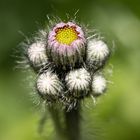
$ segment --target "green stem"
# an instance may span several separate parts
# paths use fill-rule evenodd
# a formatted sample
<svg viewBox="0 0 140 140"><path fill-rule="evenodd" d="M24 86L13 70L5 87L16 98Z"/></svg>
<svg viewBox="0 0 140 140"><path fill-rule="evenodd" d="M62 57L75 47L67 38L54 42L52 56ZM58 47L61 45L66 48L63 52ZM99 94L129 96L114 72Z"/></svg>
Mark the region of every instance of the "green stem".
<svg viewBox="0 0 140 140"><path fill-rule="evenodd" d="M65 112L66 126L68 140L80 140L80 105L78 105L76 109L72 109L71 111L67 112Z"/></svg>

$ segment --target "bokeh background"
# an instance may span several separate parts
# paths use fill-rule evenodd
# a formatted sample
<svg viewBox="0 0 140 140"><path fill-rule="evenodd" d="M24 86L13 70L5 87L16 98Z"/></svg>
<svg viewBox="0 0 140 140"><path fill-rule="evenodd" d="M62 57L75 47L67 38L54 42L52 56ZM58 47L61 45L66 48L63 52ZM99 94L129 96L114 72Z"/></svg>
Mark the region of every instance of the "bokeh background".
<svg viewBox="0 0 140 140"><path fill-rule="evenodd" d="M21 82L25 77L17 70L15 70L15 59L17 58L12 57L13 51L18 45L21 42L25 39L24 34L29 37L41 27L42 28L47 22L47 15L56 15L66 20L66 14L70 14L71 18L78 9L77 20L95 29L98 29L106 39L110 42L109 44L113 51L111 58L105 72L109 82L109 87L106 95L100 98L96 106L92 107L91 102L93 101L88 100L82 111L82 127L81 131L83 136L83 140L140 140L140 2L137 0L0 0L0 140L41 140L48 139L46 140L57 139L54 137L55 131L50 117L48 113L44 132L41 137L37 132L38 124L41 114L37 107L33 104L26 88L27 85Z"/></svg>

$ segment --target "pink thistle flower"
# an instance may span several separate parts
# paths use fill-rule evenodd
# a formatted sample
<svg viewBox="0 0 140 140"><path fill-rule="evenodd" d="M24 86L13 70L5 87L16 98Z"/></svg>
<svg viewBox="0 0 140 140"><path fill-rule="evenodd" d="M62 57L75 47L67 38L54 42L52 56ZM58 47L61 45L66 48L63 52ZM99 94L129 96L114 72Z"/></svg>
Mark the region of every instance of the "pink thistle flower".
<svg viewBox="0 0 140 140"><path fill-rule="evenodd" d="M78 61L80 60L78 59L77 61L77 59L79 56L83 56L85 51L86 41L85 35L81 27L75 24L75 23L70 22L66 23L63 22L56 24L50 32L49 31L48 38L48 44L47 49L50 50L52 59L54 62L56 59L54 61L54 57L58 56L57 61L63 64L65 64L65 59L67 56L68 60L72 60L72 58L74 58L72 62L70 63L74 64ZM69 63L71 62L66 62ZM77 56L78 54L78 57Z"/></svg>

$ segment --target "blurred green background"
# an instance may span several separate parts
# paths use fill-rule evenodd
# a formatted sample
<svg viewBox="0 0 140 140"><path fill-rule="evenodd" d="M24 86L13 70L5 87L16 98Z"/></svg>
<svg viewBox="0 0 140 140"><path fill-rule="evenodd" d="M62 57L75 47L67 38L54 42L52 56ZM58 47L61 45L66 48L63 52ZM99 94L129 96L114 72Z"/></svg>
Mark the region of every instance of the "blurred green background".
<svg viewBox="0 0 140 140"><path fill-rule="evenodd" d="M25 79L18 70L14 70L15 64L15 58L12 58L13 50L18 44L24 40L24 36L19 33L19 30L29 37L47 22L47 15L56 15L66 20L66 13L72 16L78 9L77 19L83 23L88 24L94 29L98 29L110 43L110 47L113 48L113 53L108 65L106 68L106 75L109 81L109 87L106 95L99 99L96 107L92 107L90 100L86 101L82 111L82 130L83 140L140 140L140 2L136 0L62 0L0 0L0 140L36 140L49 139L47 140L55 139L54 135L55 131L54 131L51 119L49 115L46 124L43 136L39 136L37 132L38 123L41 115L41 111L38 111L38 107L34 106L28 92L25 88L28 84L23 85L21 81Z"/></svg>

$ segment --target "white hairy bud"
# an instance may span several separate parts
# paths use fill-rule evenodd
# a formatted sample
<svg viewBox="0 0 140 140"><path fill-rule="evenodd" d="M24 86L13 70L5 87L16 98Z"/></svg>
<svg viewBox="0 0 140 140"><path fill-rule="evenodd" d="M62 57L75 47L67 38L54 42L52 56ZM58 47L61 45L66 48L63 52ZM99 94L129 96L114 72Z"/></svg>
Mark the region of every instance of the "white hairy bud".
<svg viewBox="0 0 140 140"><path fill-rule="evenodd" d="M83 68L82 68L75 70L69 72L71 73L68 73L65 79L67 84L67 88L68 87L70 91L81 91L86 90L90 87L89 86L91 79L90 73L85 69Z"/></svg>
<svg viewBox="0 0 140 140"><path fill-rule="evenodd" d="M93 95L99 95L103 94L106 88L106 81L104 77L100 75L95 75L93 76L92 87Z"/></svg>
<svg viewBox="0 0 140 140"><path fill-rule="evenodd" d="M35 66L39 66L44 64L47 63L48 59L46 53L46 46L43 42L39 41L37 42L36 42L30 45L27 51L27 54L30 62Z"/></svg>
<svg viewBox="0 0 140 140"><path fill-rule="evenodd" d="M87 47L87 60L92 63L93 61L93 63L96 62L102 63L107 58L109 54L109 50L106 44L101 40L95 39L93 39L89 41Z"/></svg>
<svg viewBox="0 0 140 140"><path fill-rule="evenodd" d="M58 76L50 71L46 71L48 72L43 73L40 75L39 76L37 80L37 88L39 92L43 95L51 95L49 96L53 95L54 96L59 95L62 90L62 84L59 79Z"/></svg>

